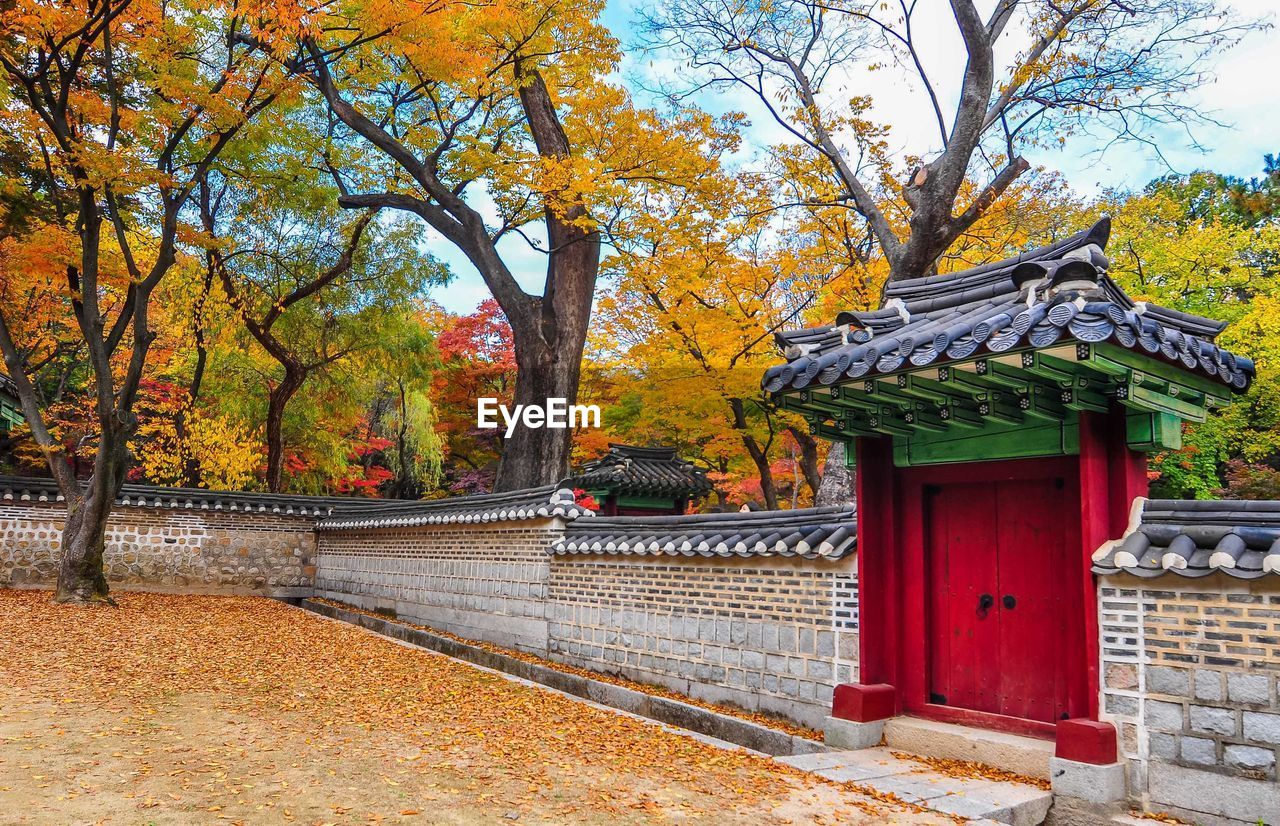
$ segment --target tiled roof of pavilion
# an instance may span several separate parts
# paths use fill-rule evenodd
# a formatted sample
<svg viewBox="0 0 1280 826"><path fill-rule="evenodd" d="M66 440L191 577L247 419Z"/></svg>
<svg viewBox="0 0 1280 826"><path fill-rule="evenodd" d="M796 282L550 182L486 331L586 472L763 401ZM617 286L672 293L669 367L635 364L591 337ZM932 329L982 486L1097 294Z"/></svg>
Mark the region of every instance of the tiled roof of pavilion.
<svg viewBox="0 0 1280 826"><path fill-rule="evenodd" d="M562 482L563 486L591 489L605 488L617 493L647 495L695 496L709 492L712 486L704 470L678 456L674 447L643 447L610 443L608 453L601 458L585 463L580 470Z"/></svg>
<svg viewBox="0 0 1280 826"><path fill-rule="evenodd" d="M555 541L549 550L554 554L655 555L698 557L749 557L772 556L838 560L854 552L856 548L856 526L854 509L850 507L827 507L779 511L655 516L651 517L601 517L567 525L563 539Z"/></svg>
<svg viewBox="0 0 1280 826"><path fill-rule="evenodd" d="M1168 573L1188 577L1202 577L1219 571L1229 576L1242 579L1255 579L1270 574L1280 574L1280 501L1228 500L1139 500L1140 513L1136 514L1133 527L1123 538L1104 545L1094 556L1093 572L1103 575L1126 573L1145 578L1160 576Z"/></svg>
<svg viewBox="0 0 1280 826"><path fill-rule="evenodd" d="M1043 349L1058 343L1111 343L1199 374L1240 392L1248 387L1254 376L1254 364L1213 344L1224 323L1130 299L1107 274L1109 261L1103 252L1111 229L1107 218L1092 227L1053 244L1008 259L952 274L914 278L887 286L883 308L870 312L841 312L832 325L779 333L776 338L788 361L768 369L762 383L765 391L782 393L929 366L939 366L980 355L1028 348Z"/></svg>

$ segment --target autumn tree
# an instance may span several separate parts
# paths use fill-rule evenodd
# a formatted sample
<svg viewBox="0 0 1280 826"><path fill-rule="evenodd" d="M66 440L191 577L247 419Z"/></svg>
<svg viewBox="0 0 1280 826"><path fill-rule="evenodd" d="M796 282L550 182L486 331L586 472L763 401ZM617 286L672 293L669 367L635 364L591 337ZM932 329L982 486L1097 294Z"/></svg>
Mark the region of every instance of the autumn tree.
<svg viewBox="0 0 1280 826"><path fill-rule="evenodd" d="M264 431L267 449L266 486L275 493L285 489L286 408L312 375L362 350L377 349L415 297L430 285L446 281L446 271L420 249L420 225L394 213L379 221L377 207L350 214L337 207L338 191L323 168L323 142L308 148L307 117L286 110L278 111L251 132L255 139L224 157L200 185L196 199L207 246L206 264L250 337L277 365L269 376Z"/></svg>
<svg viewBox="0 0 1280 826"><path fill-rule="evenodd" d="M511 404L516 378L515 350L511 328L495 299L487 299L472 313L456 317L436 307L429 315L429 322L435 331L441 366L433 378L433 395L439 412L437 425L450 466L447 481L452 492L482 493L491 491L502 452L502 431L476 428L475 399L482 397L496 398L503 404Z"/></svg>
<svg viewBox="0 0 1280 826"><path fill-rule="evenodd" d="M819 448L801 420L775 408L760 392L759 374L775 357L772 334L801 322L821 289L836 273L821 256L810 255L810 240L800 235L779 236L770 218L768 189L750 176L740 180L725 170L672 197L649 197L643 218L636 218L606 263L611 289L600 301L600 327L595 338L603 350L614 349L621 371L642 375L634 390L646 410L639 419L664 423L659 431L680 434L681 441L697 443L702 458L716 474L719 489L757 479L760 497L770 510L779 507L778 483L773 472L783 445L796 449L796 468L814 494L819 486ZM735 148L732 140L720 143L721 152ZM743 474L739 459L748 459L750 471Z"/></svg>
<svg viewBox="0 0 1280 826"><path fill-rule="evenodd" d="M462 253L480 274L511 325L517 368L514 403L539 406L552 396L577 401L583 349L598 275L601 244L617 217L633 209L633 192L654 186L677 186L698 171L706 117L666 117L635 107L625 92L608 81L619 59L617 44L597 21L603 3L544 2L389 6L374 3L345 6L303 33L296 52L280 59L315 85L346 132L381 152L386 163L375 170L339 168L346 190L338 202L350 209L384 208L413 213ZM505 443L495 488L507 490L554 482L565 474L571 448L568 430L520 428ZM539 293L525 290L510 250L525 242L547 261Z"/></svg>
<svg viewBox="0 0 1280 826"><path fill-rule="evenodd" d="M1113 236L1107 250L1111 260L1110 274L1134 297L1229 323L1219 340L1228 349L1254 359L1258 374L1246 396L1201 424L1184 426L1184 448L1155 456L1151 467L1158 477L1152 486L1166 496L1205 498L1219 495L1220 488L1256 489L1272 464L1280 462L1280 317L1280 171L1269 157L1261 177L1247 180L1204 171L1158 178L1136 194L1111 193L1096 207L1113 214Z"/></svg>
<svg viewBox="0 0 1280 826"><path fill-rule="evenodd" d="M245 124L274 100L282 87L272 63L234 39L246 10L213 2L155 2L151 0L80 0L63 4L18 0L0 7L0 62L5 88L0 94L0 127L5 141L21 146L40 177L39 189L51 202L50 230L66 234L69 244L59 262L58 304L72 319L92 374L96 448L88 483L82 486L63 447L45 425L42 394L30 375L41 344L24 336L23 319L13 317L14 304L0 305L0 351L16 385L26 419L67 504L56 600L81 602L110 600L102 563L107 518L130 463L128 443L138 424L134 408L153 336L149 316L152 294L178 257L183 214L209 167Z"/></svg>
<svg viewBox="0 0 1280 826"><path fill-rule="evenodd" d="M366 469L371 470L375 458L382 462L389 476L380 482L378 492L387 498L418 499L437 486L442 478L445 444L437 430L438 410L432 395L433 382L440 371L440 360L433 332L425 317L426 311L420 310L388 319L379 330L381 345L370 350L362 360L377 388L368 408L366 443L381 439L378 449L362 458Z"/></svg>

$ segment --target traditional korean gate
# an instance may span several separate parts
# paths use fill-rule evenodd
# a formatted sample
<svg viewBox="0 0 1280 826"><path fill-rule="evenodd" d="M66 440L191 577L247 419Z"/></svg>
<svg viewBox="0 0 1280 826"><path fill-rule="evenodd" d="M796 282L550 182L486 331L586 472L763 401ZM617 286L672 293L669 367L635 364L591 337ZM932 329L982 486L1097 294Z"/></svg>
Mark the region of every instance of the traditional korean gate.
<svg viewBox="0 0 1280 826"><path fill-rule="evenodd" d="M924 497L926 575L929 579L927 615L928 703L1048 723L1070 716L1066 669L1072 663L1067 619L1070 614L1065 588L1067 520L1064 515L1065 481L1061 476L1010 481L984 481L925 486Z"/></svg>

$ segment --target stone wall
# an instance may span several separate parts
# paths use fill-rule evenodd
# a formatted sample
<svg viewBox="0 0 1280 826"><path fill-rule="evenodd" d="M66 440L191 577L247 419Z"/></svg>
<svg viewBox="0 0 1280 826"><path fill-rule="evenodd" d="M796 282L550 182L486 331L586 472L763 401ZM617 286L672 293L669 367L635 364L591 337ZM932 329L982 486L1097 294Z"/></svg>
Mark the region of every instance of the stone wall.
<svg viewBox="0 0 1280 826"><path fill-rule="evenodd" d="M766 557L738 559L668 556L612 556L548 555L548 547L563 534L563 522L550 519L475 525L440 524L401 528L320 530L316 594L470 638L497 643L605 673L618 674L698 697L771 713L817 727L829 712L834 684L856 678L857 620L854 558L836 562Z"/></svg>
<svg viewBox="0 0 1280 826"><path fill-rule="evenodd" d="M314 519L289 515L244 513L213 510L116 506L107 528L105 568L113 587L145 587L149 590L174 590L190 593L249 593L279 596L302 596L310 594L315 570ZM59 504L0 500L0 587L49 587L56 581L65 510Z"/></svg>
<svg viewBox="0 0 1280 826"><path fill-rule="evenodd" d="M694 697L780 715L818 728L829 713L835 683L856 680L857 639L853 557L835 563L780 558L713 559L679 556L633 557L556 556L551 566L549 591L550 649L552 657L575 665L669 687ZM844 609L837 619L835 605Z"/></svg>
<svg viewBox="0 0 1280 826"><path fill-rule="evenodd" d="M319 531L317 595L353 604L364 609L390 612L409 621L468 637L545 655L548 649L546 601L550 561L546 548L561 533L559 520L543 520L472 525L431 525L418 527Z"/></svg>
<svg viewBox="0 0 1280 826"><path fill-rule="evenodd" d="M1169 575L1151 581L1117 576L1104 580L1099 592L1104 719L1111 719L1120 731L1122 752L1129 761L1131 794L1151 810L1181 812L1192 822L1257 822L1280 811L1280 788L1277 784L1277 751L1280 747L1280 699L1277 695L1277 679L1280 675L1280 586L1260 580L1245 582L1218 574L1195 580Z"/></svg>

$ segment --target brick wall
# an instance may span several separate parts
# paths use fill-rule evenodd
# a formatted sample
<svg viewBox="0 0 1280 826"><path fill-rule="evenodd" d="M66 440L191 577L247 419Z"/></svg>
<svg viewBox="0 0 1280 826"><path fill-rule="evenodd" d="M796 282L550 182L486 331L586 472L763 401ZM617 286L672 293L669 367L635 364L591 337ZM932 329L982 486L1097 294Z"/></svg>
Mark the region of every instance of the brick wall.
<svg viewBox="0 0 1280 826"><path fill-rule="evenodd" d="M561 533L558 519L474 525L438 525L404 528L319 531L317 594L353 604L365 609L390 611L407 620L465 636L546 655L547 651L546 598L550 559L545 549Z"/></svg>
<svg viewBox="0 0 1280 826"><path fill-rule="evenodd" d="M1280 586L1264 581L1244 582L1218 575L1196 580L1170 575L1153 581L1111 576L1099 588L1104 717L1115 722L1121 734L1121 749L1130 762L1131 792L1153 808L1187 812L1195 822L1258 822L1258 818L1280 812L1280 788L1276 782L1277 751L1280 747L1280 699L1277 695L1277 678L1280 674Z"/></svg>
<svg viewBox="0 0 1280 826"><path fill-rule="evenodd" d="M108 580L117 586L141 586L195 593L227 592L295 596L310 594L314 572L315 538L312 519L295 516L192 509L116 507L107 530L105 565ZM50 587L56 580L65 510L59 505L23 502L0 502L0 587Z"/></svg>
<svg viewBox="0 0 1280 826"><path fill-rule="evenodd" d="M777 558L727 560L677 557L560 556L551 564L549 592L550 648L553 657L576 665L670 687L692 696L776 714L818 727L829 712L834 684L856 679L857 635L853 558L836 563Z"/></svg>

